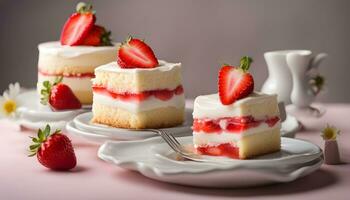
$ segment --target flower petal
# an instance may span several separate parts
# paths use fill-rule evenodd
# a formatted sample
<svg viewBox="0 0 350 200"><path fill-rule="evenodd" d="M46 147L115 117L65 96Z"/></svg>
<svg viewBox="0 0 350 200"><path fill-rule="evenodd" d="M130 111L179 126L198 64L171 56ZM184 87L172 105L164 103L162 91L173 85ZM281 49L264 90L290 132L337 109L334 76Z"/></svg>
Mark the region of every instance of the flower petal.
<svg viewBox="0 0 350 200"><path fill-rule="evenodd" d="M5 99L6 100L7 100L11 99L7 91L4 91L3 96Z"/></svg>
<svg viewBox="0 0 350 200"><path fill-rule="evenodd" d="M11 99L15 99L18 94L19 90L18 92L18 83L17 86L15 82L15 84L10 83L12 84L9 84L9 92L8 90L9 96Z"/></svg>

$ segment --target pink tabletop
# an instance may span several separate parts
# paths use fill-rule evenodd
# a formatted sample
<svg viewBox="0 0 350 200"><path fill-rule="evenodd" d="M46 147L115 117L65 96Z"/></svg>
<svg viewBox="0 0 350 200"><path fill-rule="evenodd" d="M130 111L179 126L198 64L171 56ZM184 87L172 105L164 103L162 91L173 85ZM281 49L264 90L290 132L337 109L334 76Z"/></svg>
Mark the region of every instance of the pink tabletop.
<svg viewBox="0 0 350 200"><path fill-rule="evenodd" d="M175 199L196 199L200 200L211 199L257 198L262 199L313 199L317 200L324 199L350 199L350 167L346 163L350 162L350 134L350 104L326 104L327 112L321 119L301 119L306 129L298 133L296 137L308 140L323 147L323 142L320 136L320 129L327 123L335 125L343 131L338 140L344 164L331 166L323 165L321 169L314 173L303 178L290 183L255 188L241 189L211 189L187 187L159 182L146 178L136 172L128 171L104 162L96 157L98 146L87 143L82 139L71 137L74 145L78 161L78 165L73 172L55 172L46 169L39 164L35 158L27 158L27 148L30 142L30 132L20 132L16 123L0 120L0 130L2 137L0 148L1 155L0 174L0 200L24 199L28 200L41 199L60 200L99 199L103 200L110 199L160 199L164 200Z"/></svg>

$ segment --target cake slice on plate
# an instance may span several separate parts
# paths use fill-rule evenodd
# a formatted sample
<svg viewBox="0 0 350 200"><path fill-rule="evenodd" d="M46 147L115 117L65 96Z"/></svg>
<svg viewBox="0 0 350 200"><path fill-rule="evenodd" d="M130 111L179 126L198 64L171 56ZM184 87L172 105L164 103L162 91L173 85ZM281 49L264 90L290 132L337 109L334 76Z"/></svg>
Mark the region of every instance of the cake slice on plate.
<svg viewBox="0 0 350 200"><path fill-rule="evenodd" d="M193 140L196 151L201 154L216 156L225 156L233 158L245 159L273 152L280 150L280 122L279 113L276 95L270 95L254 92L254 79L248 71L251 60L249 57L242 58L240 67L235 67L226 65L221 68L219 75L219 93L210 95L200 96L195 99L193 116L194 120L193 125Z"/></svg>
<svg viewBox="0 0 350 200"><path fill-rule="evenodd" d="M185 104L184 93L181 81L181 63L169 63L156 58L151 48L141 40L130 38L119 47L118 56L118 61L113 62L99 67L94 71L96 76L93 80L93 122L103 124L109 125L114 127L136 129L170 127L182 124L184 120L184 112Z"/></svg>

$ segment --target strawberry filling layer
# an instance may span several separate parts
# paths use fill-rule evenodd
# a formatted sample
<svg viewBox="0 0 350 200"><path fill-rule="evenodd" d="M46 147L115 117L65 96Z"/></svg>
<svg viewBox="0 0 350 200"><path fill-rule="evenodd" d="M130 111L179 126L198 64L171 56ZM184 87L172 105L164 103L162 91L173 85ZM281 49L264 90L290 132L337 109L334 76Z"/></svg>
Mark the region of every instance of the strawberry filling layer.
<svg viewBox="0 0 350 200"><path fill-rule="evenodd" d="M213 120L207 119L194 119L193 125L192 127L193 131L197 132L214 133L219 133L223 131L231 133L239 133L243 131L247 130L251 128L258 127L260 124L265 123L270 127L272 127L280 120L277 116L264 119L265 120L257 120L253 118L255 117L249 116L245 116L243 117L229 117L221 118Z"/></svg>
<svg viewBox="0 0 350 200"><path fill-rule="evenodd" d="M182 85L179 86L173 90L164 89L158 90L145 91L140 93L134 93L126 92L120 93L111 91L106 88L107 87L94 85L92 88L94 93L98 93L99 94L108 96L114 99L116 99L124 101L142 101L147 99L152 96L160 100L165 101L169 100L170 99L175 95L180 95L184 93L184 91Z"/></svg>
<svg viewBox="0 0 350 200"><path fill-rule="evenodd" d="M40 70L37 72L41 75L46 76L59 76L66 77L75 78L73 77L78 78L93 78L95 77L94 73L89 73L91 72L86 73L72 74L65 74L51 73L45 72L41 70Z"/></svg>
<svg viewBox="0 0 350 200"><path fill-rule="evenodd" d="M214 156L224 156L236 159L240 158L239 157L239 148L229 143L224 143L217 146L204 146L196 147L196 151L198 154Z"/></svg>

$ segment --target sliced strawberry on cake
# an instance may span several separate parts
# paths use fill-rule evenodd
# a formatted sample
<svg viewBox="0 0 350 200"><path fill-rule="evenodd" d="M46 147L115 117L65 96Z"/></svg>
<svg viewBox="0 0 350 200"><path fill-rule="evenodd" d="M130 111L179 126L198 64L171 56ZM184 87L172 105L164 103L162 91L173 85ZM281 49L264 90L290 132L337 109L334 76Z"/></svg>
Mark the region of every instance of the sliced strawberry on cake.
<svg viewBox="0 0 350 200"><path fill-rule="evenodd" d="M135 38L129 37L125 42L120 45L118 52L118 63L120 67L127 68L153 68L159 65L158 61L152 49L143 41Z"/></svg>
<svg viewBox="0 0 350 200"><path fill-rule="evenodd" d="M98 25L94 25L92 29L85 38L82 43L82 45L93 46L108 46L112 45L110 37L111 33L112 32L108 31L103 27Z"/></svg>
<svg viewBox="0 0 350 200"><path fill-rule="evenodd" d="M60 40L62 45L71 45L69 46L79 45L83 42L85 38L92 29L96 20L94 12L92 9L92 5L91 4L79 3L76 8L76 12L71 15L64 25L61 35L61 40Z"/></svg>
<svg viewBox="0 0 350 200"><path fill-rule="evenodd" d="M248 71L249 68L252 61L252 59L246 56L241 59L241 63L239 67L235 67L227 65L224 65L221 69L219 73L219 79L218 83L220 99L223 105L227 105L231 104L237 100L241 99L247 96L253 92L254 88L254 80L252 76Z"/></svg>

